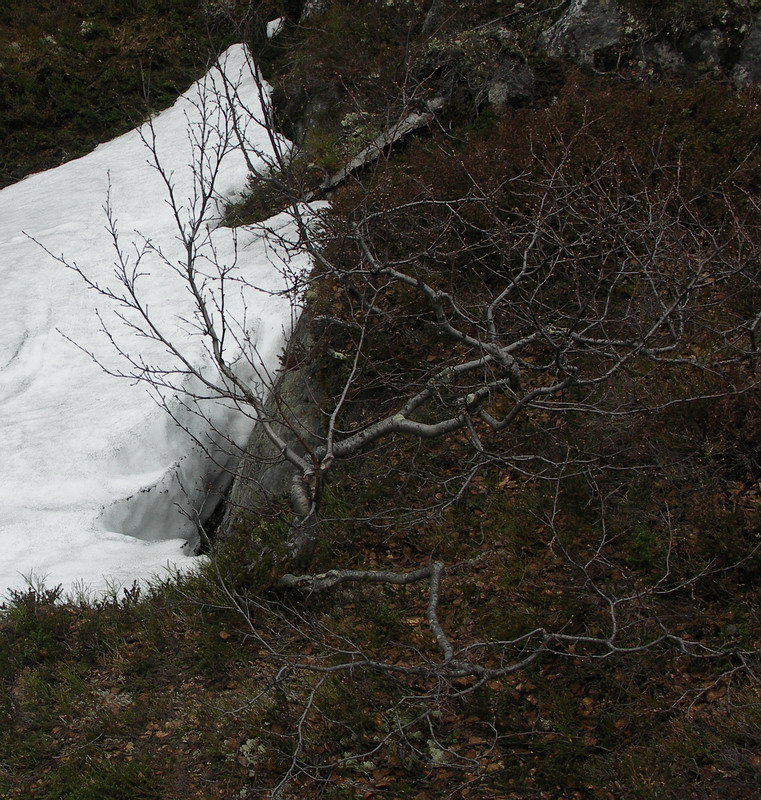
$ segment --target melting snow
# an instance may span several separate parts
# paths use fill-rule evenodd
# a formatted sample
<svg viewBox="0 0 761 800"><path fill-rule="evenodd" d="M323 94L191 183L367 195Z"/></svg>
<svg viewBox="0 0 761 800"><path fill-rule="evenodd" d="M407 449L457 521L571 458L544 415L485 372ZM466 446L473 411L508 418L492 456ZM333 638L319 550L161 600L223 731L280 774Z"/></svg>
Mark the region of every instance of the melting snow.
<svg viewBox="0 0 761 800"><path fill-rule="evenodd" d="M62 335L115 364L98 326L95 309L109 315L107 302L27 237L31 236L53 252L75 260L93 280L112 283L114 256L103 209L110 181L112 206L124 236L137 229L170 256L180 249L161 177L148 163L149 154L136 130L101 146L87 156L28 178L0 192L0 545L0 595L9 587L24 586L23 575L45 576L47 585L62 584L68 589L82 583L96 590L147 578L167 566L183 569L195 563L186 541L194 535L194 525L176 507L201 509L215 477L188 436L150 399L145 387L109 376ZM153 121L163 163L171 168L178 197L189 197L193 188L188 122L199 116L199 100L213 96L214 70ZM274 367L293 320L287 299L251 291L247 299L247 324L265 366ZM212 233L213 246L224 260L237 257L240 270L256 287L277 292L284 280L269 256L272 245L253 233L242 234L236 245L232 231L220 227ZM182 327L177 316L188 309L188 292L177 276L154 259L145 288L157 318L201 362L204 350ZM239 83L240 101L262 113L254 82L245 67L246 51L235 45L219 60L226 74ZM244 188L247 171L241 153L233 151L224 158L216 189L229 198ZM250 421L220 406L213 411L214 422L242 444L250 430ZM271 146L261 128L252 131L265 156ZM135 352L151 343L122 341ZM274 219L273 224L286 231L288 220Z"/></svg>
<svg viewBox="0 0 761 800"><path fill-rule="evenodd" d="M279 17L268 22L266 26L266 34L268 39L272 39L278 36L284 29L286 21L286 17Z"/></svg>

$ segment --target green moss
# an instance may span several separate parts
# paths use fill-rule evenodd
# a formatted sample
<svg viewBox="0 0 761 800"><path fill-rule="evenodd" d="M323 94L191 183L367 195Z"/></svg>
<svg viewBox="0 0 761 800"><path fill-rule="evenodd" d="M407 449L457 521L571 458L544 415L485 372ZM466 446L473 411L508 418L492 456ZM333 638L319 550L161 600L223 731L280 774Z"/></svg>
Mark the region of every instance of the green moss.
<svg viewBox="0 0 761 800"><path fill-rule="evenodd" d="M148 766L135 761L125 763L117 760L108 760L103 757L71 758L49 774L36 796L41 800L160 800L164 796L163 791Z"/></svg>
<svg viewBox="0 0 761 800"><path fill-rule="evenodd" d="M263 176L250 176L244 195L238 200L228 205L225 209L221 225L229 227L252 225L263 222L288 207L292 199L279 187L280 175L265 175Z"/></svg>
<svg viewBox="0 0 761 800"><path fill-rule="evenodd" d="M638 524L627 539L626 547L628 564L635 568L649 571L654 569L661 561L662 550L659 533L643 522Z"/></svg>
<svg viewBox="0 0 761 800"><path fill-rule="evenodd" d="M312 128L308 132L303 145L304 155L308 160L327 172L333 172L339 169L344 163L344 153L337 135L319 128Z"/></svg>

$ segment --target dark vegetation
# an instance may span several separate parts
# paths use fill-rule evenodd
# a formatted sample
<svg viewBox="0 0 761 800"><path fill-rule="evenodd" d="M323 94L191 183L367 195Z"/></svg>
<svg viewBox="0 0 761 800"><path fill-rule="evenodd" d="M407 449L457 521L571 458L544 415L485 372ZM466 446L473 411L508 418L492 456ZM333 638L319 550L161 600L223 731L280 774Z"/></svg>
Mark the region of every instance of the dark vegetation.
<svg viewBox="0 0 761 800"><path fill-rule="evenodd" d="M235 30L213 0L31 0L5 0L0 6L0 187L85 153L98 144L131 129L150 112L166 107L207 69L209 54L235 41Z"/></svg>
<svg viewBox="0 0 761 800"><path fill-rule="evenodd" d="M405 663L435 653L423 617L423 588L358 587L304 600L260 589L246 564L248 535L243 529L203 574L96 602L62 601L54 590L32 589L7 603L0 626L0 795L21 800L156 800L265 797L291 764L298 730L304 767L283 790L282 798L544 798L749 800L757 795L761 770L759 689L733 657L701 661L663 650L596 661L556 655L446 702L416 727L430 685L367 672L319 677L289 665L327 663L346 642L375 657ZM676 576L708 575L669 597L656 612L685 638L747 651L759 648L759 405L757 392L725 393L748 383L759 367L757 354L721 373L667 369L632 371L605 399L615 405L637 398L644 408L695 392L719 397L614 420L576 415L527 417L506 446L541 452L595 452L607 468L558 482L496 466L477 475L458 502L426 515L455 492L466 445L460 434L422 445L401 439L363 455L338 474L325 493L323 542L315 566L414 569L427 557L476 565L447 577L444 622L460 642L510 638L535 625L600 627L599 608L558 544L582 558L600 543L602 497L612 538L605 555L611 585L646 593L660 577L667 553ZM321 99L303 136L306 178L331 169L390 116L403 90L453 97L443 125L336 192L326 225L340 231L357 210L457 195L473 179L518 218L531 199L516 177L535 178L569 138L577 137L568 168L581 182L612 152L623 182L644 171L654 191L670 188L674 173L653 164L680 164L681 190L706 230L726 230L729 207L750 239L758 241L759 95L704 78L654 84L594 75L531 54L539 79L536 97L496 111L480 96L472 62L488 64L478 40L463 31L514 11L515 3L453 3L433 45L410 38L414 59L399 58L418 5L339 2L320 25L292 26L265 53L284 123L293 132ZM15 117L1 117L3 180L12 180L127 128L144 107L138 57L154 52L152 95L160 106L198 70L187 42L206 42L208 17L147 0L130 4L58 3L12 3L0 11L1 62L13 40L22 44L2 93L34 62L39 82L8 94ZM389 295L366 361L367 373L345 408L344 427L361 425L366 407L394 406L398 381L441 347L412 299L400 293ZM457 256L463 233L411 212L372 243L401 254L408 243L434 242L442 260L425 265L449 289L486 285L494 253L469 240L466 259ZM342 385L348 363L330 354L353 352L353 303L342 287L324 279L310 298L310 317L329 315L343 323L313 328L322 387L328 395ZM629 0L662 26L688 26L741 4ZM752 279L715 296L715 318L702 318L694 347L709 346L713 322L744 316L756 301ZM65 60L75 80L56 93L61 73L40 66L41 38L48 33L75 48L45 58ZM259 219L280 202L266 186L229 214L238 224ZM532 13L556 3L528 3L518 39L531 42L549 19ZM229 586L254 598L253 627L230 605ZM263 508L249 522L282 537L284 528L275 508ZM82 39L78 5L103 33ZM299 720L311 691L321 713ZM457 58L429 59L459 39ZM334 258L350 258L338 239L327 237ZM289 679L270 691L271 679L282 668Z"/></svg>

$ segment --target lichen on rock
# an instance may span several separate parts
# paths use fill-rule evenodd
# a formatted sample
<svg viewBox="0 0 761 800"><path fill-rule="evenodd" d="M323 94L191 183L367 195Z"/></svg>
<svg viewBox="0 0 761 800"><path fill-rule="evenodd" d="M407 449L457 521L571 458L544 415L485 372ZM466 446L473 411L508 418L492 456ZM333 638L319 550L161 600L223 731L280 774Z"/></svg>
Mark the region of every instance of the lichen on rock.
<svg viewBox="0 0 761 800"><path fill-rule="evenodd" d="M740 57L733 70L732 77L739 86L746 87L761 82L761 11L756 16L743 44Z"/></svg>
<svg viewBox="0 0 761 800"><path fill-rule="evenodd" d="M622 16L616 0L574 0L567 11L549 28L540 36L539 45L550 55L557 58L567 58L581 65L593 65L597 54L619 44L622 34Z"/></svg>

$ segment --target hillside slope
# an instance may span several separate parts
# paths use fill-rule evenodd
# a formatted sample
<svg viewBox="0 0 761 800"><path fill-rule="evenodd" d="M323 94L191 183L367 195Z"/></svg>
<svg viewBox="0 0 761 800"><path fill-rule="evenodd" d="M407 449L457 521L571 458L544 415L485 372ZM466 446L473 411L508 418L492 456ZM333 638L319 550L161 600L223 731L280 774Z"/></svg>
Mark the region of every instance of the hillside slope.
<svg viewBox="0 0 761 800"><path fill-rule="evenodd" d="M234 798L499 798L754 799L759 785L759 413L757 373L758 268L761 119L753 53L758 7L722 0L515 2L333 2L264 8L248 29L274 88L279 127L303 148L288 173L252 177L250 196L227 211L226 222L240 227L263 220L321 184L401 118L444 101L433 122L343 181L311 242L318 263L309 283L301 329L284 362L289 382L282 415L311 402L310 435L335 411L335 440L340 443L388 418L400 428L334 464L319 494L319 535L311 563L289 563L282 549L297 516L287 497L237 491L206 571L90 604L64 601L53 587L20 593L4 608L0 630L0 676L7 690L0 712L0 791L10 798L48 800ZM521 379L490 384L491 357L470 383L449 371L506 333L514 335ZM613 361L617 380L575 384L511 417L511 409L550 375L603 377ZM452 345L422 284L453 301L444 311L468 334ZM452 417L471 421L430 439L404 434L402 421L430 424ZM376 575L320 592L330 569ZM304 574L301 593L275 586L285 564ZM285 13L283 33L264 44L264 22ZM399 417L400 401L420 391L426 403ZM258 464L253 448L249 476L259 480L275 456ZM426 580L383 584L389 571Z"/></svg>

